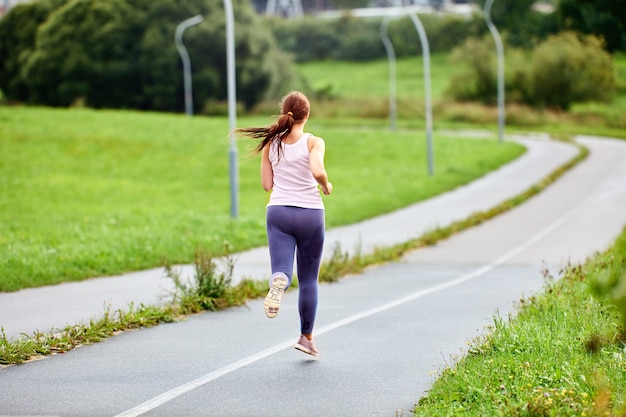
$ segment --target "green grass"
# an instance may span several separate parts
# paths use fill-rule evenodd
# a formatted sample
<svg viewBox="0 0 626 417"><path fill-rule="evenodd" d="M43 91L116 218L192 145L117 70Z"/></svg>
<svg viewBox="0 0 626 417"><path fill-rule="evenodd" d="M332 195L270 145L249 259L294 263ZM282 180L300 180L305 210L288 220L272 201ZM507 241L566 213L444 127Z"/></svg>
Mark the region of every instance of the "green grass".
<svg viewBox="0 0 626 417"><path fill-rule="evenodd" d="M389 68L387 60L375 60L377 61L355 62L321 61L309 62L300 64L299 68L303 75L311 82L311 86L316 90L325 90L331 95L335 94L341 97L386 99L389 94ZM398 99L408 99L423 100L424 94L424 74L423 61L419 56L409 58L400 58L396 60L397 94ZM448 55L442 54L431 55L431 68L436 70L431 71L431 88L433 99L443 98L450 78L458 73L461 69L457 66L449 65Z"/></svg>
<svg viewBox="0 0 626 417"><path fill-rule="evenodd" d="M0 108L0 134L3 159L0 168L0 266L2 277L1 291L146 268L157 265L161 256L167 256L173 262L188 260L196 244L214 247L227 239L241 247L248 242L259 242L263 239L262 222L251 208L262 204L263 197L246 191L246 181L242 181L242 220L236 224L229 221L226 127L223 120L192 120L174 115L19 108ZM251 163L241 168L244 175L252 171Z"/></svg>
<svg viewBox="0 0 626 417"><path fill-rule="evenodd" d="M67 110L0 106L0 244L0 291L7 291L99 276L110 275L162 265L164 256L170 263L190 263L198 246L218 255L227 241L235 252L265 244L264 213L268 196L259 185L258 157L249 155L251 141L239 140L239 220L230 219L230 191L228 175L228 125L226 119L164 114L117 111ZM422 131L402 131L392 134L385 129L333 128L311 120L308 128L327 141L327 167L335 188L334 194L326 199L328 227L350 223L399 208L471 181L523 152L522 148L512 143L499 144L494 140L465 140L437 135L435 145L435 177L427 176L425 139ZM268 118L239 119L239 126L267 124Z"/></svg>
<svg viewBox="0 0 626 417"><path fill-rule="evenodd" d="M570 268L563 279L556 281L548 277L543 294L520 300L518 312L513 320L496 316L491 330L486 336L476 339L470 344L469 353L453 366L442 370L432 388L414 410L417 416L623 416L626 411L626 353L620 316L617 309L607 299L596 296L589 286L610 268L623 268L626 251L626 228L613 248L582 266ZM615 257L622 259L621 264L609 261Z"/></svg>

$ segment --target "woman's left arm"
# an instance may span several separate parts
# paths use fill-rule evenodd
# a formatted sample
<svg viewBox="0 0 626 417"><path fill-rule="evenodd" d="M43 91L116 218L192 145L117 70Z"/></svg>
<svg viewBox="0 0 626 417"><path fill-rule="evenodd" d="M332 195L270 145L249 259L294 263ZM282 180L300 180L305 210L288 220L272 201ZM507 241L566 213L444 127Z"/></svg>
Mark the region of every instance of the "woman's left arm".
<svg viewBox="0 0 626 417"><path fill-rule="evenodd" d="M324 194L329 195L332 191L332 183L329 182L327 173L324 165L325 149L325 143L323 139L316 137L310 137L309 156L309 161L312 174L314 178L321 187Z"/></svg>

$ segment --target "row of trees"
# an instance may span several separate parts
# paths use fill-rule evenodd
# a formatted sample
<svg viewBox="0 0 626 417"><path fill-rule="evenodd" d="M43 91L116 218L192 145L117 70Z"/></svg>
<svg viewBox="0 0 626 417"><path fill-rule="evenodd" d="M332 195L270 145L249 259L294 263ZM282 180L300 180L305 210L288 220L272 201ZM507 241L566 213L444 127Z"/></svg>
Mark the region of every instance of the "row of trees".
<svg viewBox="0 0 626 417"><path fill-rule="evenodd" d="M605 49L610 52L626 51L626 20L623 16L626 9L626 0L559 0L554 13L541 13L533 9L536 0L495 0L492 6L491 15L499 31L505 35L508 46L532 49L550 36L566 31L592 35L603 39ZM275 19L271 21L271 26L280 48L291 53L299 61L328 59L366 60L384 58L386 53L380 38L381 18L357 19L347 13L339 19L324 19L307 18L295 20ZM468 19L462 16L446 15L421 15L420 19L423 23L427 33L431 51L435 53L449 51L463 43L468 38L481 38L489 32L480 13ZM412 21L407 18L394 21L389 27L389 34L398 56L413 56L421 52ZM476 0L481 12L486 0Z"/></svg>
<svg viewBox="0 0 626 417"><path fill-rule="evenodd" d="M225 20L222 0L40 0L15 7L0 22L0 89L8 100L57 106L80 104L91 106L170 111L184 110L182 64L173 39L175 28L181 21L198 14L204 15L204 22L185 31L185 44L192 58L195 109L212 108L226 98ZM233 0L236 24L237 99L249 109L262 100L278 97L290 88L303 88L292 66L292 60L302 61L326 59L366 60L384 58L386 54L380 36L381 18L359 19L347 15L339 19L316 19L310 17L294 20L263 18L255 12L249 0ZM556 13L545 14L532 11L533 0L498 0L493 3L492 17L510 47L532 49L554 34L567 30L598 35L609 52L626 50L626 22L621 11L626 10L626 0L558 0ZM469 38L480 39L489 34L481 14L469 19L451 16L425 15L422 19L428 35L431 51L435 53L449 51L460 46ZM411 19L405 18L393 22L388 28L397 56L414 56L422 52ZM517 97L528 97L529 88L520 88ZM486 0L475 0L481 8Z"/></svg>
<svg viewBox="0 0 626 417"><path fill-rule="evenodd" d="M315 60L342 60L363 61L386 58L386 52L381 39L381 28L382 18L361 19L346 15L337 19L319 19L308 17L301 19L272 19L271 24L274 35L281 49L288 52L299 62ZM469 37L482 37L488 30L483 19L467 19L457 16L424 15L420 17L427 33L430 49L432 53L448 52ZM421 53L421 47L415 27L411 19L406 17L392 20L388 27L388 34L393 44L397 57L415 56Z"/></svg>
<svg viewBox="0 0 626 417"><path fill-rule="evenodd" d="M616 90L611 53L626 50L626 21L619 10L626 10L626 0L559 0L554 13L540 13L533 9L534 0L496 0L490 14L506 41L507 71L506 100L538 107L555 107L567 110L573 103L594 100L611 100ZM480 13L470 19L457 16L424 15L420 17L426 30L431 52L435 53L452 51L458 65L468 68L467 72L452 79L448 93L457 100L476 100L493 104L496 99L496 71L494 42ZM275 36L283 50L292 52L298 61L333 59L383 59L386 55L380 36L381 18L362 20L347 15L337 20L322 21L311 19L300 21L278 20L273 24ZM412 21L407 17L390 23L388 31L397 57L419 55L422 51ZM482 11L485 0L476 0Z"/></svg>
<svg viewBox="0 0 626 417"><path fill-rule="evenodd" d="M0 22L0 87L8 100L56 106L67 106L79 103L94 107L128 108L167 111L180 111L184 109L182 63L174 42L174 34L177 24L200 13L205 21L185 32L184 41L193 62L194 103L197 108L226 98L226 84L225 20L222 0L43 0L15 6ZM263 25L247 0L233 0L235 10L238 101L249 107L268 96L277 96L294 78L290 71L291 59L278 48L270 31Z"/></svg>

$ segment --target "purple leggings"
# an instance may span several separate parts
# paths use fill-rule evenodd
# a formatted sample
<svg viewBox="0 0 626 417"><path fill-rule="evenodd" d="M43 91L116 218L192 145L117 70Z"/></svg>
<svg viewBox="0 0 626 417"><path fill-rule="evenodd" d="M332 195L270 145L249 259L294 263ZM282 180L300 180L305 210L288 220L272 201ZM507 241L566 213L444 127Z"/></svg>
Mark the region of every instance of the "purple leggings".
<svg viewBox="0 0 626 417"><path fill-rule="evenodd" d="M291 284L294 261L294 254L297 249L297 272L299 287L298 305L300 317L302 334L311 334L313 330L318 301L318 277L323 248L325 230L324 209L311 209L289 206L268 206L266 215L267 223L266 227L271 261L272 276L269 283L277 273L284 273Z"/></svg>

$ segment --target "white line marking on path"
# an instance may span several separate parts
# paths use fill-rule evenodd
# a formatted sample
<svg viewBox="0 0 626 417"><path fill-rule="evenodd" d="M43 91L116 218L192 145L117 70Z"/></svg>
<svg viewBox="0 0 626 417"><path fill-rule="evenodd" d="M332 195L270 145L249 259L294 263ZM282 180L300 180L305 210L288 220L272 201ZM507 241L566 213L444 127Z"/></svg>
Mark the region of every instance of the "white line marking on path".
<svg viewBox="0 0 626 417"><path fill-rule="evenodd" d="M316 335L320 335L373 315L389 310L427 295L462 284L488 272L536 243L563 223L572 216L578 205L525 242L489 264L467 274L447 282L422 290L415 292L404 297L324 326L315 331ZM182 395L230 373L270 356L278 352L293 346L293 341L287 341L242 359L187 383L172 389L114 417L136 417L148 412Z"/></svg>

